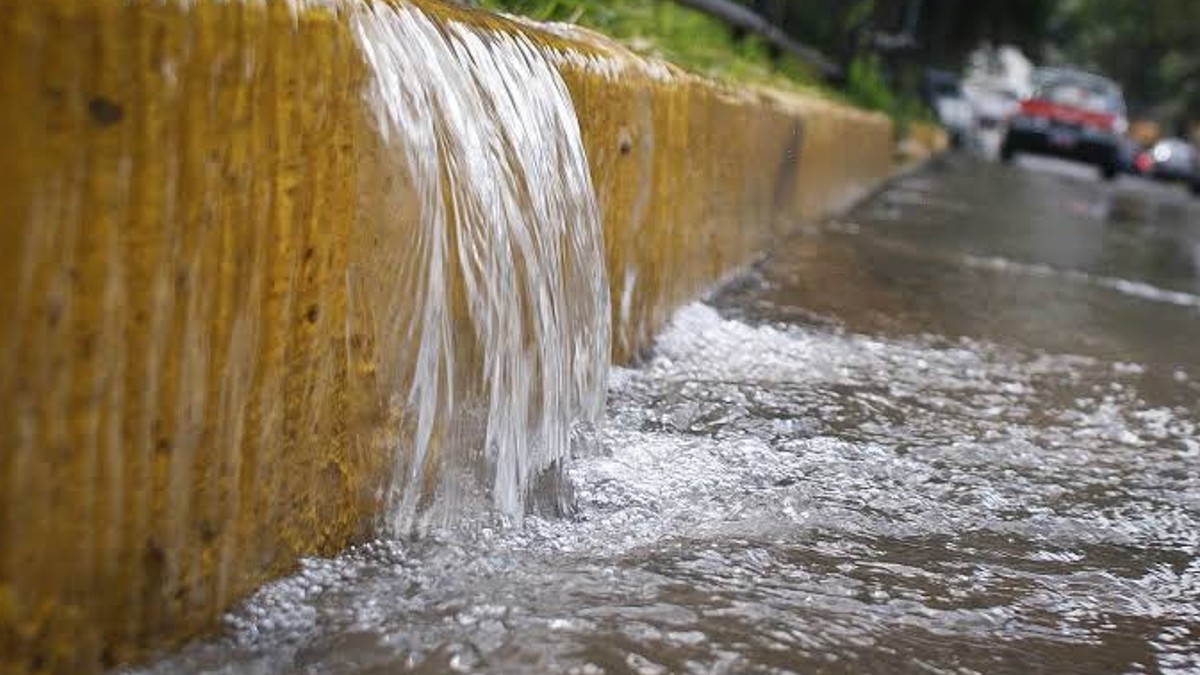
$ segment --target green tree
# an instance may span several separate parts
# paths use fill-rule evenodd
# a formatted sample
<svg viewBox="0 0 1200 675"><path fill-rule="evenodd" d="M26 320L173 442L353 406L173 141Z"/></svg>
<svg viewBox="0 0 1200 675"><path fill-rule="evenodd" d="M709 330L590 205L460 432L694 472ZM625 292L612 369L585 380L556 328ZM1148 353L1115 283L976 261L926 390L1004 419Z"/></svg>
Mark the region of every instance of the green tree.
<svg viewBox="0 0 1200 675"><path fill-rule="evenodd" d="M1091 66L1121 82L1135 111L1155 117L1160 121L1177 128L1200 117L1200 2L1193 0L1062 0L1057 8L1052 35L1061 45L1066 60Z"/></svg>

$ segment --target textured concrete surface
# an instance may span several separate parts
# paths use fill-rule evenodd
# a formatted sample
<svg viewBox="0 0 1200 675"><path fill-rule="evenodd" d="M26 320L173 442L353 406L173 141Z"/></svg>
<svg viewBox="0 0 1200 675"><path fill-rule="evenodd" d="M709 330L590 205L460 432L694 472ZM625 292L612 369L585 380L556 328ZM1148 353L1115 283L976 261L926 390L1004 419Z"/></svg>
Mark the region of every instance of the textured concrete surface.
<svg viewBox="0 0 1200 675"><path fill-rule="evenodd" d="M0 666L3 671L81 672L128 661L212 627L222 609L260 584L289 570L299 556L331 553L373 532L397 426L391 402L412 370L394 359L377 314L404 315L406 302L386 273L404 253L415 211L398 150L381 142L364 103L365 66L337 3L186 2L128 3L105 0L1 1L0 40L0 215ZM613 303L615 359L628 359L644 349L673 309L766 248L781 232L846 203L891 172L891 126L881 117L787 94L726 88L632 56L597 36L560 28L551 31L423 2L443 19L526 33L556 55L577 109L603 216Z"/></svg>

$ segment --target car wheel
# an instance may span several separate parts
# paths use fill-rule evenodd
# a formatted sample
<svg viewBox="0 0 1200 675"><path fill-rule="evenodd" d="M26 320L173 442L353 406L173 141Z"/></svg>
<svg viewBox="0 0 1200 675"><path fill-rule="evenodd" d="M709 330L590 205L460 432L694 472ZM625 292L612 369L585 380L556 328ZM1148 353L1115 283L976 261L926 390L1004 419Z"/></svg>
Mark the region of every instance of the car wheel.
<svg viewBox="0 0 1200 675"><path fill-rule="evenodd" d="M1001 162L1006 163L1010 163L1015 155L1015 150L1006 138L1004 142L1001 145L999 155Z"/></svg>
<svg viewBox="0 0 1200 675"><path fill-rule="evenodd" d="M1192 195L1196 197L1200 197L1200 180L1189 183L1189 188Z"/></svg>
<svg viewBox="0 0 1200 675"><path fill-rule="evenodd" d="M1100 165L1099 169L1101 177L1106 181L1111 181L1115 180L1119 172L1117 165L1113 162L1108 162Z"/></svg>

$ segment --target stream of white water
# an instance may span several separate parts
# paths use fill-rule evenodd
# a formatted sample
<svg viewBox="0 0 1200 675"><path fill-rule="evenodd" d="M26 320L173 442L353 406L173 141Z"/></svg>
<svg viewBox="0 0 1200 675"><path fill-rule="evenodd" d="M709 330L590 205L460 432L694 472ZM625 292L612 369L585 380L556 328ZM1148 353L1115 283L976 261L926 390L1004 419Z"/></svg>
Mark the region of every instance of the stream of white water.
<svg viewBox="0 0 1200 675"><path fill-rule="evenodd" d="M421 201L410 266L396 270L396 283L420 305L406 325L394 326L417 368L403 404L413 425L397 452L397 467L388 496L388 528L394 535L454 520L471 500L469 492L482 487L498 511L518 521L526 510L532 486L541 473L562 471L573 440L586 436L602 414L609 350L609 302L599 215L573 104L559 74L543 48L521 35L482 31L453 21L435 23L417 8L373 2L352 14L352 28L373 76L368 95L383 137L402 148L408 174ZM436 494L430 499L427 482L435 474ZM453 325L466 313L471 330Z"/></svg>

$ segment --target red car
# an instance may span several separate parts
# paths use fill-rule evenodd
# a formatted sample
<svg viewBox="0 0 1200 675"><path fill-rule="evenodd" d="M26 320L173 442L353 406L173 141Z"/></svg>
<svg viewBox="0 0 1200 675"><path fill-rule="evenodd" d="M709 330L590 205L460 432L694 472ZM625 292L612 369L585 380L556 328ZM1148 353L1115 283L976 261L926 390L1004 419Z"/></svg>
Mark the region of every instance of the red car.
<svg viewBox="0 0 1200 675"><path fill-rule="evenodd" d="M1124 99L1120 88L1112 81L1095 75L1072 71L1057 71L1041 83L1029 99L1022 101L1019 112L1010 119L1000 152L1001 159L1008 162L1017 152L1052 156L1094 164L1105 179L1114 179L1121 168L1121 141L1127 125Z"/></svg>

